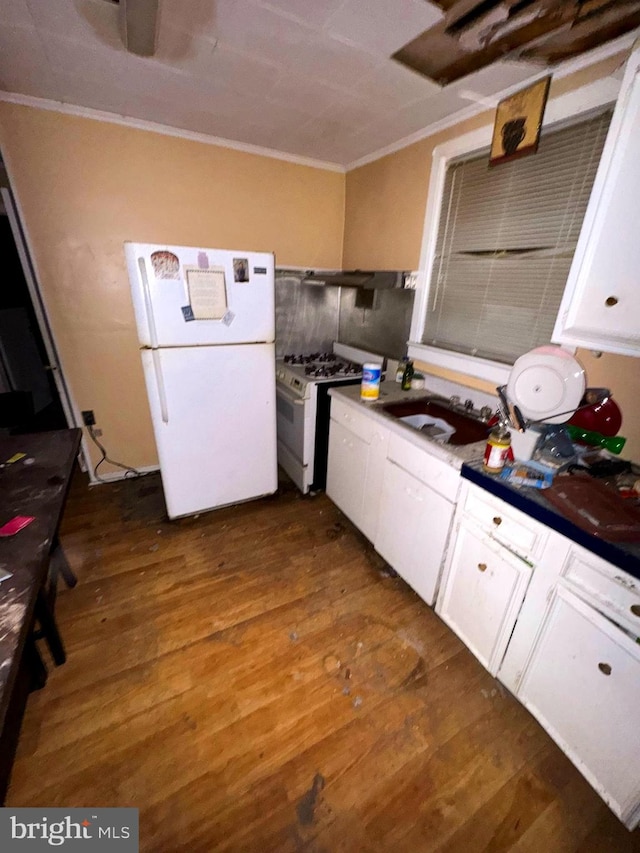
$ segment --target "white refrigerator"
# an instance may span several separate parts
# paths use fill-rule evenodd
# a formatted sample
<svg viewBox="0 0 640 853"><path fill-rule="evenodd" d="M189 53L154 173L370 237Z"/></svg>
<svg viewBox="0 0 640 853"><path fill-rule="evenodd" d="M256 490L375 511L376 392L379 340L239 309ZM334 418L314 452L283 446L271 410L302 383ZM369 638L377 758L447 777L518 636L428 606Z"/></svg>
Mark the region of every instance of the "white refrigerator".
<svg viewBox="0 0 640 853"><path fill-rule="evenodd" d="M176 518L270 494L277 490L275 366L274 256L266 253L127 243L125 250L141 354L168 515Z"/></svg>

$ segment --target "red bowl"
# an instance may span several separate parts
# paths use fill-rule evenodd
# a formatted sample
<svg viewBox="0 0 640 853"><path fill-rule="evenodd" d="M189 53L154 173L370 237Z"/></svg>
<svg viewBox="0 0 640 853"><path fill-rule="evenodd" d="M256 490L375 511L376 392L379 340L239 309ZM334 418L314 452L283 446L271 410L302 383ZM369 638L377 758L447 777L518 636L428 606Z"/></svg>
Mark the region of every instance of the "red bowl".
<svg viewBox="0 0 640 853"><path fill-rule="evenodd" d="M622 422L622 415L618 406L611 397L604 401L584 408L574 413L568 422L583 429L595 431L605 436L614 436L619 432Z"/></svg>

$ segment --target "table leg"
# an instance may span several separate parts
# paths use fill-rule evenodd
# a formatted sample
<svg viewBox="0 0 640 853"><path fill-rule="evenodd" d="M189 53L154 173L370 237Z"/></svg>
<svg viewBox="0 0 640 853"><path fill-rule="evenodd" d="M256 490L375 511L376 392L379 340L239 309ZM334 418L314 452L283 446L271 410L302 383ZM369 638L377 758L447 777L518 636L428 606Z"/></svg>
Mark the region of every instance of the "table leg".
<svg viewBox="0 0 640 853"><path fill-rule="evenodd" d="M50 607L44 592L40 591L37 598L35 608L35 617L40 625L41 631L35 634L36 638L43 637L46 641L54 661L57 666L62 665L66 660L66 655L53 613Z"/></svg>
<svg viewBox="0 0 640 853"><path fill-rule="evenodd" d="M58 571L62 576L66 584L70 588L76 587L77 579L67 560L57 535L53 539L50 559L53 570L57 576Z"/></svg>
<svg viewBox="0 0 640 853"><path fill-rule="evenodd" d="M24 653L24 660L30 674L30 692L42 689L46 684L48 675L46 667L39 652L34 639L31 636L27 641Z"/></svg>
<svg viewBox="0 0 640 853"><path fill-rule="evenodd" d="M48 603L52 613L54 610L57 593L57 585L58 575L60 574L69 588L75 587L77 583L77 578L69 565L56 533L53 541L50 553L48 575L48 589L47 593Z"/></svg>

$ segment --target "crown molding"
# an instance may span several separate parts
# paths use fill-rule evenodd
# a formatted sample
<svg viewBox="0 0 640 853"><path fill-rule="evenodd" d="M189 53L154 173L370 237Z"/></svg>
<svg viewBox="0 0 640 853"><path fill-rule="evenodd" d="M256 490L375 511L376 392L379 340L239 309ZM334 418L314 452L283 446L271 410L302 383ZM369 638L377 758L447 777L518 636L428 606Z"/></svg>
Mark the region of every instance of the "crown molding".
<svg viewBox="0 0 640 853"><path fill-rule="evenodd" d="M48 99L0 90L0 101L118 125L215 146L279 160L302 166L341 173L346 171L345 166L333 162L317 160L247 143L240 142L145 120Z"/></svg>
<svg viewBox="0 0 640 853"><path fill-rule="evenodd" d="M526 79L491 96L497 102L544 77L551 73L554 79L561 79L586 68L620 52L631 48L640 31L635 30L616 39L564 63L556 68L546 68ZM344 171L348 172L387 156L435 134L447 129L490 109L486 104L476 103L462 109L399 140L347 164Z"/></svg>

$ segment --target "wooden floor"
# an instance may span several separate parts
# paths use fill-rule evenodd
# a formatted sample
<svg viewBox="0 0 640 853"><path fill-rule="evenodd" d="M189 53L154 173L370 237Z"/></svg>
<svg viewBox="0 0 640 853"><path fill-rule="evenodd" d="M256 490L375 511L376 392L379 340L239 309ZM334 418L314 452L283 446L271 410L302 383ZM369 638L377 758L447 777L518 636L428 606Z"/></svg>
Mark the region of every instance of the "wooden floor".
<svg viewBox="0 0 640 853"><path fill-rule="evenodd" d="M379 557L324 495L306 499L286 483L277 497L172 523L166 521L159 481L156 476L88 489L81 477L74 483L62 529L62 542L80 581L75 590L61 590L57 612L69 659L29 701L7 804L14 806L139 806L142 851L387 851L415 853L422 851L624 851L640 849L639 833L629 834L533 719L482 667L440 619L399 579L390 577Z"/></svg>

